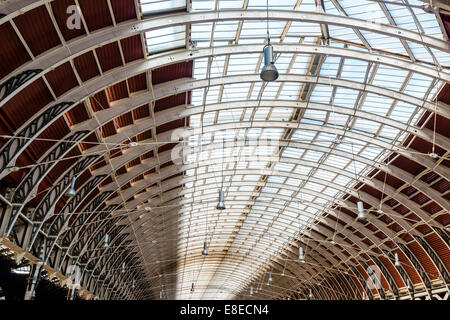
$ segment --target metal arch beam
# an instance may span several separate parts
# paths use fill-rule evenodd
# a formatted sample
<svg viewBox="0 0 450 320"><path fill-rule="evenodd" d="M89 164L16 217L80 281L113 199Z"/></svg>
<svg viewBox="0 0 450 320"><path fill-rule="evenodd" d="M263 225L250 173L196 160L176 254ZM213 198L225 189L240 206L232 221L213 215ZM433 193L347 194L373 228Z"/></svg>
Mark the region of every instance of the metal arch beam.
<svg viewBox="0 0 450 320"><path fill-rule="evenodd" d="M347 251L348 251L348 250L347 249Z"/></svg>
<svg viewBox="0 0 450 320"><path fill-rule="evenodd" d="M367 163L367 161L365 159L364 161L362 157L361 160L363 160L363 162ZM404 177L403 180L405 180ZM358 161L360 160L359 158Z"/></svg>
<svg viewBox="0 0 450 320"><path fill-rule="evenodd" d="M379 140L367 137L350 132L346 132L336 128L329 128L311 124L303 124L298 128L320 132L325 132L350 137L357 140L360 140L377 145L385 149L389 149L389 145ZM232 129L247 128L250 122L241 122L239 123L230 123L210 126L192 130L191 129L192 135L200 134L203 128L203 133L215 132L221 130ZM428 215L408 198L404 195L396 195L395 199L407 207L419 216L422 220L427 221ZM445 176L450 170L447 168L442 168L442 170L438 170L438 168L433 168L434 161L433 161L428 157L420 155L408 154L419 163L426 166L431 170L441 174L441 176ZM264 128L266 127L297 128L297 123L270 121L253 121L251 126ZM394 193L393 188L386 186L385 190L387 190L386 194L392 196ZM396 150L397 153L403 154L408 152ZM430 221L433 226L437 225L435 221ZM394 150L398 148L395 146Z"/></svg>
<svg viewBox="0 0 450 320"><path fill-rule="evenodd" d="M160 179L159 175L154 175L154 178L144 179L143 183L139 184L140 181L135 184L133 188L125 190L124 194L125 198L129 199L132 196L142 190L147 188ZM320 179L313 177L310 180L325 187L330 186L335 189L345 192L345 188L336 184ZM180 167L175 170L167 169L161 172L161 178L165 179L172 176L177 173L190 169L188 168ZM292 177L303 180L308 179L308 176L291 173L280 172L278 175L286 177ZM381 231L391 238L395 236L394 232L386 228L386 227L375 224ZM175 181L178 187L178 184L182 184L194 181L197 177L192 177L179 182L177 177ZM261 172L260 170L236 170L241 174L249 174ZM322 197L321 194L308 189L302 189L306 193L311 194L315 196ZM200 175L200 179L205 179L214 177L214 173L209 173ZM118 203L116 199L109 200L109 205L113 204L119 207L122 205L121 201ZM234 170L228 170L224 172L224 176L234 172ZM327 209L320 205L316 205L319 210ZM252 185L256 186L257 184L246 182L245 185ZM301 160L297 162L292 161L291 163L303 164ZM342 201L337 201L342 205L347 205ZM288 190L297 190L293 187L289 187ZM354 195L357 196L357 192L349 192ZM173 185L168 186L169 191ZM369 239L374 242L374 237ZM314 203L309 204L314 207ZM326 199L330 201L331 197ZM191 189L186 191L187 194ZM335 172L338 170L330 170ZM284 185L276 185L282 187ZM253 193L249 193L249 195L253 195ZM290 199L288 196L286 199Z"/></svg>
<svg viewBox="0 0 450 320"><path fill-rule="evenodd" d="M436 105L405 94L382 88L370 85L366 85L356 82L347 80L319 77L295 75L281 75L279 80L291 82L303 82L316 83L316 79L319 84L333 85L350 89L363 90L376 94L403 101L423 107L433 112L435 107L437 113L445 117L450 118L450 110L443 105ZM211 86L247 82L256 82L260 81L259 76L255 75L244 75L242 76L230 76L211 79L211 81L205 80L187 80L175 81L161 85L155 86L155 99L159 99L165 97L178 93L206 87L210 84ZM7 144L0 150L0 168L4 168L12 166L14 161L20 153L24 151L32 139L26 141L18 146L12 146ZM47 124L43 125L31 133L28 133L28 137L31 138L35 136L51 124L51 120ZM25 124L18 132L25 130L35 120L31 119L29 124ZM9 173L8 169L0 171L0 178ZM77 125L73 129L78 130ZM88 93L82 100L89 95ZM93 89L91 93L96 92Z"/></svg>
<svg viewBox="0 0 450 320"><path fill-rule="evenodd" d="M126 66L117 68L109 73L97 79L90 80L85 84L70 91L56 100L54 104L43 108L38 115L31 119L16 131L15 135L21 135L23 131L29 131L30 124L41 114L47 112L64 101L71 101L72 104L66 111L85 99L90 95L107 87L121 81L126 78L146 71L153 68L196 58L187 51L171 55L158 57L133 63ZM373 91L377 94L386 95L396 99L421 106L426 109L436 110L437 113L444 113L444 116L450 112L434 104L394 91L374 86L346 80L308 76L282 75L279 81L296 82L311 82L330 85L342 86L358 90ZM6 143L1 150L0 167L2 171L6 168L11 166L13 161L31 143L32 139L24 141L19 145L13 147L10 142ZM203 49L202 54L207 57L213 54L218 54L217 50L222 49L223 54L227 54L246 53L247 51L237 51L239 47L224 47L222 48L208 49ZM40 123L40 125L27 134L27 138L33 138L39 134L59 117L55 117L45 123ZM256 75L252 76L246 76L242 76L226 77L214 79L236 79L235 83L244 82L255 82L261 80ZM207 84L212 86L216 85L213 81L205 80ZM184 91L180 88L175 88L177 93ZM358 50L355 55L362 54ZM185 90L191 90L194 88L186 88ZM1 172L0 177L5 175Z"/></svg>
<svg viewBox="0 0 450 320"><path fill-rule="evenodd" d="M286 160L289 160L287 157ZM360 161L360 159L357 160ZM365 158L360 158L363 159ZM99 170L101 170L100 168ZM344 154L344 156L345 156L345 155Z"/></svg>
<svg viewBox="0 0 450 320"><path fill-rule="evenodd" d="M203 113L224 110L261 107L272 107L276 104L279 107L294 108L317 110L329 112L331 109L334 113L366 119L395 128L416 136L428 142L433 143L445 149L450 149L450 143L447 138L437 133L436 133L433 141L433 131L427 128L419 128L412 125L408 125L399 121L365 111L350 109L342 106L310 102L304 102L288 100L263 100L259 101L247 100L238 101L209 104L203 106L181 105L162 111L155 113L155 123L157 126L175 120ZM141 106L147 101L153 98L151 93L147 92L132 97L131 99L125 99L116 103L112 103L112 108L96 112L96 119L90 119L73 126L71 130L80 131L87 131L91 132L100 127L99 123L102 125L126 113L131 109Z"/></svg>
<svg viewBox="0 0 450 320"><path fill-rule="evenodd" d="M437 199L439 199L438 197Z"/></svg>
<svg viewBox="0 0 450 320"><path fill-rule="evenodd" d="M232 11L214 11L166 15L127 22L100 30L78 40L74 40L62 48L54 49L38 58L33 62L23 65L6 77L13 77L28 69L47 69L56 67L72 58L81 55L92 48L146 31L180 25L223 21L266 20L266 12L261 10L234 10ZM373 32L421 44L446 52L450 52L450 47L448 43L442 40L390 25L385 25L339 15L333 15L317 12L284 11L270 10L268 19L279 21L305 22L341 26Z"/></svg>
<svg viewBox="0 0 450 320"><path fill-rule="evenodd" d="M198 107L188 110L183 113L184 106L176 107L173 113L169 113L173 115L175 116L173 118L167 118L167 113L162 113L160 118L159 116L157 124L163 123L184 117L189 115L196 114L194 110L198 110ZM84 124L79 125L81 130L81 128L85 131L94 129L91 127L87 128L87 123L93 124L91 120L86 121L86 128ZM438 136L436 140L437 144L445 148L444 144L445 144L443 137ZM285 101L283 105L295 107L297 105L302 105L295 102L289 101ZM223 107L230 105L230 107L236 107L239 105L236 103L225 103ZM344 114L349 112L348 108L336 107L333 108L341 109ZM439 200L441 198L432 196L432 198L437 200L437 201L441 206L446 204ZM432 133L426 132L425 134L419 135L423 139L430 136ZM326 109L326 105L317 104L317 108L320 110ZM220 109L222 104L216 104L218 105L213 105L212 109L216 110ZM421 130L415 129L411 129L411 131L418 132L422 132ZM107 122L114 117L109 117L103 122ZM397 128L401 129L401 123L397 123ZM247 101L247 105L243 102L245 106L253 104ZM272 102L264 101L263 104L269 104ZM110 110L115 110L120 107L116 106ZM37 187L32 188L32 192L30 193L31 195ZM315 104L311 104L312 108L316 108ZM367 114L362 117L371 117ZM50 213L53 210L45 210ZM28 195L27 200L31 197ZM177 117L174 115L180 115ZM392 125L395 126L394 122ZM339 112L341 110L336 110ZM380 118L380 122L382 121Z"/></svg>
<svg viewBox="0 0 450 320"><path fill-rule="evenodd" d="M401 169L394 171L387 166L384 168L382 167L379 169L385 171L410 184L413 182L413 178L408 172L404 172L403 176L399 175ZM371 165L374 167L373 163L364 158L357 155L357 161L361 162L367 165ZM290 142L294 147L298 147L307 149L309 146L305 144L294 143ZM416 184L411 184L415 187L422 192L426 192L425 186L417 186L417 181ZM164 154L160 158L163 163L169 160L168 153ZM350 159L349 155L343 152L333 151L342 157L346 157ZM124 164L123 163L129 160L131 161L135 155L137 158L137 153L133 153L132 156L120 162L120 163ZM330 148L318 147L320 150L318 151L330 152ZM93 173L95 174L96 172L103 173L102 169L99 169ZM440 204L439 197L432 197L432 198L437 200ZM289 158L285 158L285 161L289 161ZM140 148L139 146L135 148ZM107 173L106 170L104 173Z"/></svg>
<svg viewBox="0 0 450 320"><path fill-rule="evenodd" d="M164 179L178 173L201 166L209 165L214 163L214 161L203 161L199 163L178 167L174 167L173 171L168 169L164 170ZM159 178L152 179L153 177L136 182L133 187L124 191L125 196L130 196L146 188L155 182ZM393 198L395 190L391 187L382 186L381 184L369 179L363 177L358 180L378 190L384 190L387 195ZM128 178L132 179L146 171L144 167L143 170L138 170L134 173L131 169L125 178L119 184L124 185L129 182ZM300 165L305 164L310 164L309 162L303 160L299 161L286 157L282 157L278 161ZM352 174L345 172L346 173L341 172L335 168L325 167L324 170L352 178ZM346 189L339 185L332 183L331 186L335 189L346 193ZM104 190L114 191L112 184L104 186ZM408 199L408 202L402 203L406 206L412 211L413 211L408 204L412 201ZM117 204L116 200L108 200L108 204ZM329 184L322 180L321 184L325 186L329 186ZM233 162L234 160L226 159L225 162ZM356 192L347 191L356 196ZM311 179L315 181L318 179L313 176ZM209 174L208 177L213 177L213 174ZM297 178L303 179L299 174ZM316 165L311 164L311 166L316 168ZM241 172L245 175L245 170ZM266 174L271 174L268 170ZM284 175L286 173L280 173L280 175ZM444 209L448 209L447 205ZM250 169L247 173L250 173ZM144 181L148 179L148 182Z"/></svg>

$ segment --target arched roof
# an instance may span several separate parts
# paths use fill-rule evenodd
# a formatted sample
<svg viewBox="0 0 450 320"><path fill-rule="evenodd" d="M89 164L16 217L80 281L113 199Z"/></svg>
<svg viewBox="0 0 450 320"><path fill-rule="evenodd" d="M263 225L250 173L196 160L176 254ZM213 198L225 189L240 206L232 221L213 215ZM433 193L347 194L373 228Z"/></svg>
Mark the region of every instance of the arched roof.
<svg viewBox="0 0 450 320"><path fill-rule="evenodd" d="M450 8L443 2L352 0L270 0L268 13L263 0L166 0L79 0L27 1L11 0L0 4L0 37L4 39L0 54L0 171L1 187L0 245L22 248L43 261L50 281L55 273L67 276L72 264L80 267L82 289L102 299L276 299L313 297L323 299L400 299L447 294L449 282L449 190L450 46L448 40ZM267 16L279 79L263 83L258 75L263 63ZM357 201L363 202L368 221L357 221ZM227 210L216 210L219 190L224 191ZM74 176L76 194L72 199L65 195ZM297 260L300 246L305 250L306 263ZM209 256L200 255L205 241L208 245ZM393 265L396 253L402 266ZM105 247L106 234L111 242Z"/></svg>

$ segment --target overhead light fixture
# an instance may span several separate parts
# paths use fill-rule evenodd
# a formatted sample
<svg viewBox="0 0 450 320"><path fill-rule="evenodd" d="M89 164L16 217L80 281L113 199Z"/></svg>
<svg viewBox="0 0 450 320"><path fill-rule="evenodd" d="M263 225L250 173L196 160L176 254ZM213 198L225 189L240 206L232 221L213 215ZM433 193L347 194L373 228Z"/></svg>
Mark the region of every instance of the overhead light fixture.
<svg viewBox="0 0 450 320"><path fill-rule="evenodd" d="M109 247L109 235L107 234L105 234L105 247Z"/></svg>
<svg viewBox="0 0 450 320"><path fill-rule="evenodd" d="M135 281L133 278L132 285L132 289L136 288L135 287Z"/></svg>
<svg viewBox="0 0 450 320"><path fill-rule="evenodd" d="M399 260L398 254L396 253L394 253L394 266L396 267L400 267L401 265L400 261Z"/></svg>
<svg viewBox="0 0 450 320"><path fill-rule="evenodd" d="M208 255L207 242L208 241L204 241L204 247L202 253L202 255L206 256Z"/></svg>
<svg viewBox="0 0 450 320"><path fill-rule="evenodd" d="M267 1L266 5L267 19L267 45L263 48L264 60L264 66L261 71L260 76L261 80L269 82L274 81L278 78L279 74L274 64L274 59L273 48L271 44L270 43L269 26L268 7L268 0Z"/></svg>
<svg viewBox="0 0 450 320"><path fill-rule="evenodd" d="M125 273L126 267L125 262L123 262L122 267L122 273Z"/></svg>
<svg viewBox="0 0 450 320"><path fill-rule="evenodd" d="M363 208L363 203L362 201L358 201L357 204L358 213L357 220L360 221L365 221L367 218L365 214L364 207Z"/></svg>
<svg viewBox="0 0 450 320"><path fill-rule="evenodd" d="M225 139L223 139L222 144L222 164L221 173L222 175L221 188L219 192L219 199L216 209L221 210L225 210L226 208L224 201L224 170L223 166L224 162L224 149Z"/></svg>
<svg viewBox="0 0 450 320"><path fill-rule="evenodd" d="M65 194L66 196L71 198L75 197L76 193L75 189L76 177L74 177L76 176L72 177L72 179L70 187Z"/></svg>
<svg viewBox="0 0 450 320"><path fill-rule="evenodd" d="M309 298L312 299L313 297L312 291L313 290L309 289Z"/></svg>
<svg viewBox="0 0 450 320"><path fill-rule="evenodd" d="M253 290L254 290L253 286L250 286L250 296L254 295L253 294Z"/></svg>
<svg viewBox="0 0 450 320"><path fill-rule="evenodd" d="M410 290L412 289L411 284L409 280L410 279L406 279L407 284L407 288Z"/></svg>
<svg viewBox="0 0 450 320"><path fill-rule="evenodd" d="M150 212L152 208L147 206L143 209L145 209L145 211Z"/></svg>
<svg viewBox="0 0 450 320"><path fill-rule="evenodd" d="M160 292L160 299L164 298L163 297L163 294L161 290Z"/></svg>
<svg viewBox="0 0 450 320"><path fill-rule="evenodd" d="M226 208L224 201L224 192L225 191L221 190L219 192L219 201L216 207L216 209L221 210L225 210Z"/></svg>
<svg viewBox="0 0 450 320"><path fill-rule="evenodd" d="M305 262L305 259L303 249L302 247L299 247L299 258L300 262Z"/></svg>
<svg viewBox="0 0 450 320"><path fill-rule="evenodd" d="M270 43L270 38L268 38L268 42L266 46L265 46L263 50L264 56L264 66L261 71L260 76L261 80L269 82L274 81L279 77L279 74L275 65L274 64L274 60L273 47Z"/></svg>
<svg viewBox="0 0 450 320"><path fill-rule="evenodd" d="M273 281L272 276L272 271L269 271L269 275L268 282L272 282Z"/></svg>

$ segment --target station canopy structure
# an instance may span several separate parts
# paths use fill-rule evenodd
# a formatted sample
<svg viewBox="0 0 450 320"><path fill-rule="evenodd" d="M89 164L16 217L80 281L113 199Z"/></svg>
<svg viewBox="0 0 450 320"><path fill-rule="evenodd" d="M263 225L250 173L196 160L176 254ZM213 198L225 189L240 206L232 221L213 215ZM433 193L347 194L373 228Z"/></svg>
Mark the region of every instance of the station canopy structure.
<svg viewBox="0 0 450 320"><path fill-rule="evenodd" d="M77 270L77 296L84 299L443 299L449 298L450 120L450 4L446 1L382 0L165 0L9 0L0 2L0 204L0 252L15 262L14 268L30 275L25 297L34 297L39 279L64 288ZM274 63L280 75L276 81L265 82L260 77L268 35L274 50ZM225 210L218 210L219 192L223 191Z"/></svg>

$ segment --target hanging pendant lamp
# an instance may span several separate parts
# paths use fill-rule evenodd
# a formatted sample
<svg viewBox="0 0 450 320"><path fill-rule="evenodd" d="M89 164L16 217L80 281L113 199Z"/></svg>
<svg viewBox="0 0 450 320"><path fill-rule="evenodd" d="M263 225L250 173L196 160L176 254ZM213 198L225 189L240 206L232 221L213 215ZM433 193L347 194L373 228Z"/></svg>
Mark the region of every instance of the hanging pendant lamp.
<svg viewBox="0 0 450 320"><path fill-rule="evenodd" d="M364 211L363 203L362 201L358 201L357 204L358 213L357 220L361 221L365 221L367 218Z"/></svg>
<svg viewBox="0 0 450 320"><path fill-rule="evenodd" d="M401 265L400 261L399 260L398 254L396 252L394 255L394 266L396 267L400 267Z"/></svg>
<svg viewBox="0 0 450 320"><path fill-rule="evenodd" d="M216 209L221 210L225 210L226 208L224 201L224 194L223 190L220 190L219 193L219 199L218 203L216 207Z"/></svg>
<svg viewBox="0 0 450 320"><path fill-rule="evenodd" d="M273 48L271 44L270 43L269 26L268 7L268 0L267 1L266 5L267 19L267 45L263 48L264 60L264 66L261 71L260 76L261 80L269 82L274 81L278 78L279 74L274 64L274 59Z"/></svg>
<svg viewBox="0 0 450 320"><path fill-rule="evenodd" d="M274 60L273 47L270 43L270 39L268 39L268 44L264 47L263 51L264 55L264 66L261 71L260 76L261 80L269 82L274 81L279 77L279 74L275 65L274 64Z"/></svg>
<svg viewBox="0 0 450 320"><path fill-rule="evenodd" d="M299 258L300 262L305 262L305 259L303 249L302 247L299 247Z"/></svg>
<svg viewBox="0 0 450 320"><path fill-rule="evenodd" d="M76 177L74 176L72 179L70 187L65 194L68 197L72 198L76 195L75 186L76 181Z"/></svg>
<svg viewBox="0 0 450 320"><path fill-rule="evenodd" d="M204 247L202 253L202 255L206 256L208 255L207 242L208 241L204 241Z"/></svg>
<svg viewBox="0 0 450 320"><path fill-rule="evenodd" d="M109 247L109 235L107 234L105 234L105 247Z"/></svg>

